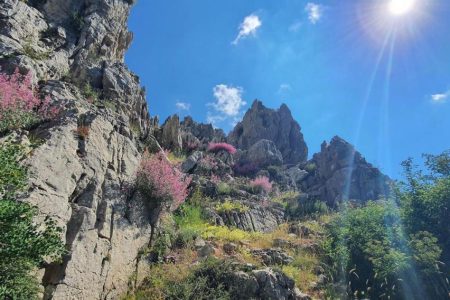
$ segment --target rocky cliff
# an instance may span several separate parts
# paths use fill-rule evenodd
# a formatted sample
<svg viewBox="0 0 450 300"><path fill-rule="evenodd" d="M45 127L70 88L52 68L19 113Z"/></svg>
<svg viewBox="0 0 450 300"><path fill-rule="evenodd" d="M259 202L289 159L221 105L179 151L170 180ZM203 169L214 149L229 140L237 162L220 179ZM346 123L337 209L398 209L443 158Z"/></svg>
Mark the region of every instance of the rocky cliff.
<svg viewBox="0 0 450 300"><path fill-rule="evenodd" d="M353 146L339 137L334 137L329 144L324 142L319 153L314 154L313 158L305 165L309 172L308 176L302 181L302 189L310 196L324 201L333 207L344 200L355 200L359 202L363 202L369 200L376 200L387 197L389 193L389 185L390 179L365 160L359 152L355 150Z"/></svg>
<svg viewBox="0 0 450 300"><path fill-rule="evenodd" d="M297 163L306 161L308 153L308 149L302 135L300 126L293 118L289 109L284 103L278 110L267 109L260 101L255 100L250 108L246 113L242 121L238 123L228 137L229 142L244 150L248 149L262 139L269 140L273 142L281 153L285 163Z"/></svg>
<svg viewBox="0 0 450 300"><path fill-rule="evenodd" d="M40 138L44 143L38 147L28 161L30 172L30 186L24 200L36 205L42 214L52 216L64 230L63 238L68 252L61 263L49 263L41 272L45 299L101 299L116 298L127 290L130 275L135 271L138 250L149 242L149 225L139 209L138 200L127 196L123 191L124 186L134 173L140 157L142 140L148 134L150 121L144 92L136 75L132 74L123 63L124 54L133 36L128 32L126 24L132 1L112 0L69 1L65 0L31 1L6 0L0 2L0 65L3 71L10 72L17 68L23 73L32 73L41 93L50 96L53 103L57 103L64 111L62 117L21 134ZM75 133L80 126L87 127L88 136L81 138Z"/></svg>

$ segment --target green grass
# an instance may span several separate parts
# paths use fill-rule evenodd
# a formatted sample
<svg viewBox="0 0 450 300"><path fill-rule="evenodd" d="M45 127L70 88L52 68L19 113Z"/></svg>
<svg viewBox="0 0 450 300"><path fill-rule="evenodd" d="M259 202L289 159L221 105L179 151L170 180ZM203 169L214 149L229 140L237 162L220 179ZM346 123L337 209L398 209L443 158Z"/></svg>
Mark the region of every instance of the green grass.
<svg viewBox="0 0 450 300"><path fill-rule="evenodd" d="M215 207L216 211L220 213L227 212L236 212L243 213L248 211L250 209L245 205L244 205L239 202L231 202L230 200L226 200L225 202L217 204Z"/></svg>

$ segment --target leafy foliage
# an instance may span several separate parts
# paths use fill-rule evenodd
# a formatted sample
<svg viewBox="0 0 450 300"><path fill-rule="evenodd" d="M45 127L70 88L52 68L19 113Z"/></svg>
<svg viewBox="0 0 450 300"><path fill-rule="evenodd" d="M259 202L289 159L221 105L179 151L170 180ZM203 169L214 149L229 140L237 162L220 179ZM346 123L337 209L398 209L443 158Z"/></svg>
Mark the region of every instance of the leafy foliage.
<svg viewBox="0 0 450 300"><path fill-rule="evenodd" d="M401 227L399 212L392 203L381 203L369 202L365 207L353 209L349 208L340 215L333 223L329 231L330 239L326 241L324 247L331 263L335 268L335 276L349 282L348 293L359 297L368 296L372 298L379 298L382 294L397 298L400 293L398 283L401 275L411 272L410 265L410 258L408 254L407 243Z"/></svg>
<svg viewBox="0 0 450 300"><path fill-rule="evenodd" d="M427 171L418 170L410 159L403 163L406 181L397 186L394 199L386 202L369 202L365 207L346 208L332 223L328 230L328 238L323 245L328 264L332 265L332 272L336 278L342 278L343 284L348 283L347 293L356 297L408 299L415 298L425 299L434 298L442 299L448 297L450 290L448 280L449 266L450 215L448 208L450 204L450 152L445 152L437 156L425 155L425 164Z"/></svg>
<svg viewBox="0 0 450 300"><path fill-rule="evenodd" d="M157 274L147 280L133 298L137 300L144 299L172 299L203 300L216 299L220 300L235 299L237 295L232 286L225 283L230 283L231 274L233 270L232 265L227 262L215 259L207 259L197 266L192 268L190 272L175 266L166 266L163 268L154 267L151 272Z"/></svg>
<svg viewBox="0 0 450 300"><path fill-rule="evenodd" d="M6 143L0 146L0 197L8 198L9 199L19 190L24 187L27 173L25 168L18 163L24 156L23 147L19 145L10 143Z"/></svg>
<svg viewBox="0 0 450 300"><path fill-rule="evenodd" d="M64 247L60 239L61 230L51 218L46 218L41 224L34 221L37 214L37 209L28 204L14 200L16 193L25 186L26 170L19 162L24 155L23 150L20 146L7 143L0 147L0 223L0 267L0 299L32 299L37 297L37 283L31 272L40 265L44 263L44 259L57 259L64 251Z"/></svg>

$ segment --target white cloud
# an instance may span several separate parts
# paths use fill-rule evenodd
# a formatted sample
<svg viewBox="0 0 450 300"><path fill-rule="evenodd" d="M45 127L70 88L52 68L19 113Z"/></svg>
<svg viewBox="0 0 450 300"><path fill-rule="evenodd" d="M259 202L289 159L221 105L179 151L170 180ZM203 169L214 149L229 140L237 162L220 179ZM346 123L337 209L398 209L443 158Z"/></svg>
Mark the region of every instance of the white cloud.
<svg viewBox="0 0 450 300"><path fill-rule="evenodd" d="M175 104L177 109L181 111L189 111L191 107L191 104L190 103L182 102L178 101L180 102L176 102L176 104Z"/></svg>
<svg viewBox="0 0 450 300"><path fill-rule="evenodd" d="M245 17L244 21L240 24L239 28L239 32L232 44L236 45L240 40L247 37L251 35L255 35L257 30L262 24L261 20L260 19L257 15L253 14L250 15L246 17Z"/></svg>
<svg viewBox="0 0 450 300"><path fill-rule="evenodd" d="M322 5L311 2L309 2L305 7L305 11L307 12L309 21L313 24L316 24L322 18L323 12L324 7Z"/></svg>
<svg viewBox="0 0 450 300"><path fill-rule="evenodd" d="M243 88L239 87L228 86L224 84L218 84L213 89L213 94L215 98L215 102L211 104L217 111L222 113L227 116L232 117L238 115L242 106L246 105L246 102L242 98Z"/></svg>
<svg viewBox="0 0 450 300"><path fill-rule="evenodd" d="M296 32L301 28L302 24L300 21L296 21L289 26L289 31L292 32Z"/></svg>
<svg viewBox="0 0 450 300"><path fill-rule="evenodd" d="M447 102L448 98L450 98L450 91L445 92L447 93L440 93L431 95L431 99L433 103L443 103Z"/></svg>
<svg viewBox="0 0 450 300"><path fill-rule="evenodd" d="M285 94L291 91L292 91L292 89L291 85L286 83L282 83L282 85L281 83L278 90L278 94Z"/></svg>
<svg viewBox="0 0 450 300"><path fill-rule="evenodd" d="M208 111L207 116L207 122L213 124L215 127L219 123L230 119L232 126L242 113L241 110L246 103L242 98L243 89L240 87L236 87L230 86L223 84L218 84L213 89L213 95L216 100L212 103L208 103L208 106L213 108L213 111Z"/></svg>

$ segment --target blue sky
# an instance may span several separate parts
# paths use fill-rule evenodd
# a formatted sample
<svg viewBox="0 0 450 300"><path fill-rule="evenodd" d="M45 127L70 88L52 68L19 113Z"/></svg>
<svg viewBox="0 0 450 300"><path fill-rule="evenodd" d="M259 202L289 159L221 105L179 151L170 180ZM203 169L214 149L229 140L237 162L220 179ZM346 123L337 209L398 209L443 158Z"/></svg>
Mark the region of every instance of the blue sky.
<svg viewBox="0 0 450 300"><path fill-rule="evenodd" d="M311 154L319 151L321 142L338 135L355 145L369 161L394 178L398 178L401 171L400 162L408 157L420 158L421 153L439 153L450 148L450 18L450 0L340 0L316 1L282 0L273 1L247 0L212 1L208 0L139 0L132 11L129 23L130 30L134 32L134 41L125 59L129 67L140 76L141 82L146 88L151 115L159 115L162 121L171 114L191 115L199 122L213 121L215 125L229 131L255 99L260 99L267 107L276 108L285 102L290 108L294 117L300 124ZM412 9L401 15L394 14L390 1L398 1L400 8L408 2L414 3Z"/></svg>

